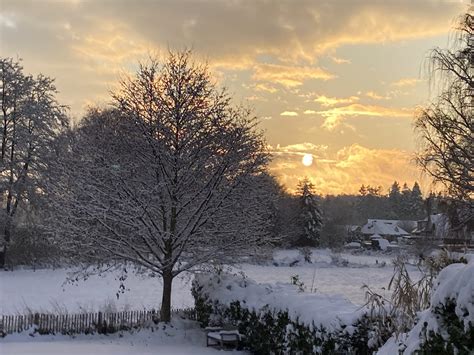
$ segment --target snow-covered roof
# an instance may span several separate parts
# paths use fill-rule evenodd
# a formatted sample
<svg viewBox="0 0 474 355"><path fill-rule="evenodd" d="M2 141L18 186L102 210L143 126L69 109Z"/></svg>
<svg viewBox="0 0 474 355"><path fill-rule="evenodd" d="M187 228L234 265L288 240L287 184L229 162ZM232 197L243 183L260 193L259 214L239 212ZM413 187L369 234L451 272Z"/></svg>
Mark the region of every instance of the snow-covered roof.
<svg viewBox="0 0 474 355"><path fill-rule="evenodd" d="M401 222L397 220L369 219L367 223L363 227L362 225L361 233L367 235L372 235L377 234L381 236L387 236L385 235L396 236L402 236L410 234L397 225Z"/></svg>
<svg viewBox="0 0 474 355"><path fill-rule="evenodd" d="M378 245L379 245L380 249L384 251L387 250L390 245L390 243L387 239L381 238L380 239L380 235L378 238L374 238L373 240L377 241Z"/></svg>
<svg viewBox="0 0 474 355"><path fill-rule="evenodd" d="M354 232L358 230L361 227L358 225L345 225L346 230L350 232Z"/></svg>
<svg viewBox="0 0 474 355"><path fill-rule="evenodd" d="M411 233L417 234L426 233L424 232L433 233L438 237L444 237L448 234L450 227L448 216L442 213L430 215L430 223L428 226L428 217L420 221L417 227Z"/></svg>

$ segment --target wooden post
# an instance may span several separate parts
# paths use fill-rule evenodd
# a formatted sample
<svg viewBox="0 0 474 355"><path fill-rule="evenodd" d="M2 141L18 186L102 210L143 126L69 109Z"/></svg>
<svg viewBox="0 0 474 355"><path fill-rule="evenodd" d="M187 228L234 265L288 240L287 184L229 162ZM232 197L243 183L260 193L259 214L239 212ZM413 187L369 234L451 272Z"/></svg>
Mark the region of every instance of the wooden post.
<svg viewBox="0 0 474 355"><path fill-rule="evenodd" d="M103 323L103 317L102 312L99 312L98 315L98 333L100 334L104 333L103 330L103 326L102 321Z"/></svg>

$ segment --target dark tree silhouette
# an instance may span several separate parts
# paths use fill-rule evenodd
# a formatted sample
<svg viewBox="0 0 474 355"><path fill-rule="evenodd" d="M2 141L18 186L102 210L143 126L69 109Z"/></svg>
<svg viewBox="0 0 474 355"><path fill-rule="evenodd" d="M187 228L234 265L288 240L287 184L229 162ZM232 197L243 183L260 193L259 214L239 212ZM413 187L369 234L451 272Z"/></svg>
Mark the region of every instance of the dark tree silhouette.
<svg viewBox="0 0 474 355"><path fill-rule="evenodd" d="M438 182L443 184L452 196L462 200L470 200L474 191L474 164L473 160L474 150L473 132L474 98L474 16L470 13L466 13L461 19L457 34L457 39L453 49L444 49L436 48L431 52L430 65L433 80L442 87L439 96L427 107L422 108L418 113L415 123L416 130L422 139L422 144L417 160L421 167Z"/></svg>

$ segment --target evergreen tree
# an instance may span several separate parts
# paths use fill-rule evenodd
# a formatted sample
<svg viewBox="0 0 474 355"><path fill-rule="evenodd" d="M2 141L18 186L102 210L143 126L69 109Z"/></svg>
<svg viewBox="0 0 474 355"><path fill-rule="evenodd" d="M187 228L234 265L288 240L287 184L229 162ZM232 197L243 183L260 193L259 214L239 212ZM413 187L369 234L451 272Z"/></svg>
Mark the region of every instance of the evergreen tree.
<svg viewBox="0 0 474 355"><path fill-rule="evenodd" d="M424 216L424 204L421 190L418 183L416 182L415 182L411 191L410 201L411 203L411 211L414 219L419 220L417 219L422 219Z"/></svg>
<svg viewBox="0 0 474 355"><path fill-rule="evenodd" d="M392 203L392 204L396 206L400 201L401 196L400 187L399 183L396 181L394 181L389 191L389 198Z"/></svg>
<svg viewBox="0 0 474 355"><path fill-rule="evenodd" d="M394 181L389 191L388 199L388 203L390 218L394 219L398 219L400 217L401 207L400 205L401 203L402 196L400 190L400 186L398 182Z"/></svg>
<svg viewBox="0 0 474 355"><path fill-rule="evenodd" d="M323 223L321 211L319 207L319 202L314 190L314 186L306 176L305 178L298 183L297 191L300 199L300 222L304 229L303 233L298 240L298 244L302 246L304 245L311 246L318 246L320 242L320 235Z"/></svg>
<svg viewBox="0 0 474 355"><path fill-rule="evenodd" d="M367 194L367 189L365 185L364 186L363 184L359 190L360 195L362 196L366 196Z"/></svg>
<svg viewBox="0 0 474 355"><path fill-rule="evenodd" d="M410 220L414 219L412 207L412 202L411 200L412 196L412 192L408 186L407 183L404 183L401 193L400 198L400 202L398 206L396 206L396 208L398 219L405 220Z"/></svg>

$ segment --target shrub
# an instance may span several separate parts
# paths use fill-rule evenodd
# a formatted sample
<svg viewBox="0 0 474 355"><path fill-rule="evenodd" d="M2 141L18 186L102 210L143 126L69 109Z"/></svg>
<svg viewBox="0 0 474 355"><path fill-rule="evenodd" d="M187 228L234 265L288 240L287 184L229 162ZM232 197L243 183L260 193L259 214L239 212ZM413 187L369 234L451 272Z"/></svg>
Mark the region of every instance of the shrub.
<svg viewBox="0 0 474 355"><path fill-rule="evenodd" d="M285 353L320 354L353 353L362 354L370 354L384 343L391 335L391 331L382 329L384 323L379 320L375 321L378 315L370 315L365 311L345 300L335 300L341 302L342 310L332 304L333 310L327 310L329 297L301 292L297 287L287 285L283 286L259 285L250 280L226 274L196 277L192 288L198 320L203 326L212 325L233 324L246 336L244 345L256 354L281 354ZM327 313L311 320L311 315L317 307ZM300 314L301 305L311 308L310 312ZM295 307L285 307L281 306L288 300L295 303Z"/></svg>
<svg viewBox="0 0 474 355"><path fill-rule="evenodd" d="M419 353L424 354L471 354L474 347L474 295L472 291L474 287L474 257L466 265L463 259L461 263L451 264L443 269L435 280L431 294L429 305L427 309L417 314L416 324L406 333L401 335L398 340L393 337L380 349L379 354L389 354L397 351L407 354Z"/></svg>

